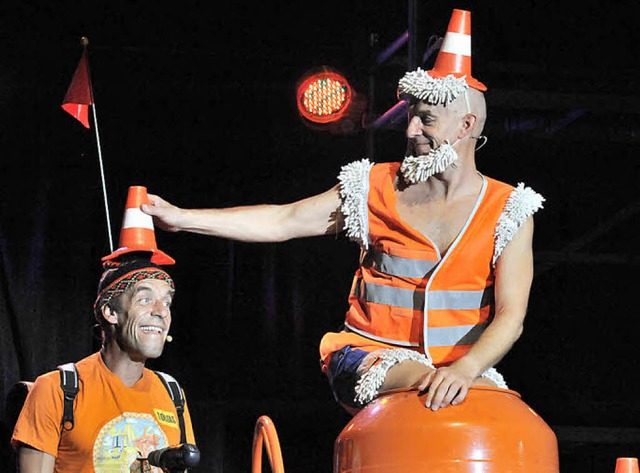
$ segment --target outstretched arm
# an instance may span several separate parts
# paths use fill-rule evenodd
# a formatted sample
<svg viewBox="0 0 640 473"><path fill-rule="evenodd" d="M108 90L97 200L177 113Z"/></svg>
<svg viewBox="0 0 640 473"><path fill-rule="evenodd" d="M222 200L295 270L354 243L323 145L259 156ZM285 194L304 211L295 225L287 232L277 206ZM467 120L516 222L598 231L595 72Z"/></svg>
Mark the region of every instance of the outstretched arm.
<svg viewBox="0 0 640 473"><path fill-rule="evenodd" d="M184 209L173 205L156 195L149 194L150 205L141 205L141 210L154 218L154 224L167 231L183 231L248 242L277 242L297 238L323 235L343 231L343 222L339 210L340 205L339 184L324 193L288 204L278 205L264 204L216 209Z"/></svg>
<svg viewBox="0 0 640 473"><path fill-rule="evenodd" d="M506 247L496 262L495 299L496 308L494 319L473 347L462 357L450 365L428 373L423 379L418 389L429 389L426 399L427 406L435 410L450 404L458 404L465 398L469 388L479 376L502 359L521 335L533 276L533 256L532 251L533 217L529 217Z"/></svg>

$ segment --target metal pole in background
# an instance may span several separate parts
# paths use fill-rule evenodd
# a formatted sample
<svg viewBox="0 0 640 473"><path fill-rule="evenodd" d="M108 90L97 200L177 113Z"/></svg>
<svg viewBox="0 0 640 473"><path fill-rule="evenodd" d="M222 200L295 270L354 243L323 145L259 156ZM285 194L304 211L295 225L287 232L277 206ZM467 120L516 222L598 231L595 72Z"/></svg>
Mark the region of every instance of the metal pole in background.
<svg viewBox="0 0 640 473"><path fill-rule="evenodd" d="M371 59L371 65L369 75L368 106L365 127L367 131L367 155L372 161L375 157L375 151L374 134L376 129L381 127L385 123L398 120L397 114L404 112L404 103L397 104L383 115L375 120L373 118L375 111L375 74L379 66L383 63L401 47L406 43L408 47L407 58L407 66L406 70L414 70L418 65L417 54L418 47L417 42L418 35L417 28L417 4L418 0L408 0L407 9L407 15L408 29L380 54L376 55L376 49L378 42L378 35L372 32L369 37L369 43Z"/></svg>
<svg viewBox="0 0 640 473"><path fill-rule="evenodd" d="M417 0L408 0L408 47L407 68L408 72L414 70L417 66L417 53L418 45L417 8Z"/></svg>
<svg viewBox="0 0 640 473"><path fill-rule="evenodd" d="M366 156L371 160L375 162L374 127L370 126L370 121L372 121L375 111L375 76L378 64L374 59L379 39L377 33L370 33L369 38L370 63L368 83L368 98L367 111L364 124L366 131L366 143L367 149Z"/></svg>

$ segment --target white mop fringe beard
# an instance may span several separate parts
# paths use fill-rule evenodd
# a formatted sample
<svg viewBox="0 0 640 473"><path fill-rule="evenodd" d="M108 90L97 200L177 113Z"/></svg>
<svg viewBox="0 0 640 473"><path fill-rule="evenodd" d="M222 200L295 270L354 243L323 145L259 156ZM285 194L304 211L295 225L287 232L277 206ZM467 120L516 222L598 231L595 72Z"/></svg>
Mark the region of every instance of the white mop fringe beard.
<svg viewBox="0 0 640 473"><path fill-rule="evenodd" d="M410 155L403 160L400 170L405 180L409 184L415 184L419 182L424 182L433 175L442 172L457 160L458 156L452 145L447 140L435 149L430 151L427 155L423 155L415 157Z"/></svg>

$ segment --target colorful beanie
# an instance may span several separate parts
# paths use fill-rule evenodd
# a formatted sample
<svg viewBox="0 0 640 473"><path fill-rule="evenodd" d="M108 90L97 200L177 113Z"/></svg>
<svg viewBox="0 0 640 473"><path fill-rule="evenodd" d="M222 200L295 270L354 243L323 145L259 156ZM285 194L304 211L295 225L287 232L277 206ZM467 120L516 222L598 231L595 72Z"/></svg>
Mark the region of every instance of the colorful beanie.
<svg viewBox="0 0 640 473"><path fill-rule="evenodd" d="M166 282L173 288L175 288L173 280L165 270L160 266L150 261L148 257L143 257L138 255L134 255L124 260L111 260L103 262L104 271L101 277L98 287L97 296L94 305L94 313L98 319L101 308L115 297L122 295L130 286L140 281L147 279L158 279Z"/></svg>

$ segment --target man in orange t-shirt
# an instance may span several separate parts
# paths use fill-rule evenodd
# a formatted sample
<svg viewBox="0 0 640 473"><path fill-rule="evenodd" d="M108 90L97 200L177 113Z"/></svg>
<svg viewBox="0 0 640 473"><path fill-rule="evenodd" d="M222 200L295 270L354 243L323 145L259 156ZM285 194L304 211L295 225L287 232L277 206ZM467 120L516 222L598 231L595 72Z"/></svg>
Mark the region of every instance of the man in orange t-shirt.
<svg viewBox="0 0 640 473"><path fill-rule="evenodd" d="M70 431L62 427L64 395L60 386L60 376L57 370L38 377L28 395L12 435L12 445L18 450L18 461L21 473L134 471L140 468L140 458L145 458L151 451L179 444L182 438L177 410L161 379L144 365L146 360L156 358L162 353L171 323L171 304L174 293L174 284L168 273L160 266L151 262L147 253L133 253L105 263L105 269L99 285L94 311L102 332L102 349L76 363L80 386L74 405L74 426ZM194 444L195 440L189 412L186 404L183 415L186 442Z"/></svg>

